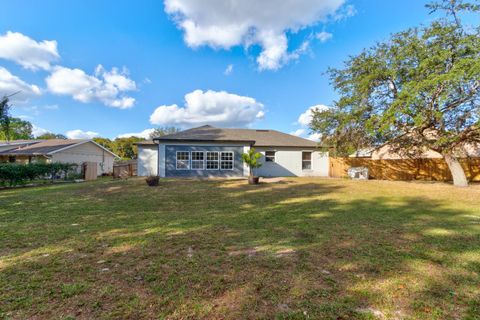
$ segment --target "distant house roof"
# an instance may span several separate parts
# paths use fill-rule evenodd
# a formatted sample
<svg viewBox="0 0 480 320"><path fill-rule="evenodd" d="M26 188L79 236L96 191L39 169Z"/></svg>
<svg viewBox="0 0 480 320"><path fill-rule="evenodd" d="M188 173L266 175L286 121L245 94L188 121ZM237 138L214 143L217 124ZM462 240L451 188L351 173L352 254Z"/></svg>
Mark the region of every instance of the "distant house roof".
<svg viewBox="0 0 480 320"><path fill-rule="evenodd" d="M156 141L163 142L173 142L177 141L194 142L241 142L250 144L257 147L299 147L314 148L319 146L316 142L274 130L246 129L230 129L216 128L208 125L200 127L194 128L176 133L156 138L154 138L152 142L147 142L142 144L152 144Z"/></svg>
<svg viewBox="0 0 480 320"><path fill-rule="evenodd" d="M2 151L1 150L0 155L9 155L13 156L17 155L32 156L43 155L47 156L63 150L72 147L85 143L89 142L93 143L102 149L117 157L114 153L93 141L84 139L52 139L48 140L30 140L31 143L20 143L18 148ZM28 142L28 140L24 140L24 142ZM16 141L11 141L12 144Z"/></svg>

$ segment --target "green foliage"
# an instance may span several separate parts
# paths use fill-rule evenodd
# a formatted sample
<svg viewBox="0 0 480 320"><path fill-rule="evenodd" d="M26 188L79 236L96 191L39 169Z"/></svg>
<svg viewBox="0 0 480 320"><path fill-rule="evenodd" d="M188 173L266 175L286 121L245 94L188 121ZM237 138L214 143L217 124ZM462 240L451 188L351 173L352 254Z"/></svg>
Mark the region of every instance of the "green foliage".
<svg viewBox="0 0 480 320"><path fill-rule="evenodd" d="M253 176L253 169L258 168L262 166L262 163L259 161L262 156L260 153L256 152L254 148L249 148L251 149L247 152L249 153L243 153L242 155L242 159L245 164L249 167L250 171L250 176Z"/></svg>
<svg viewBox="0 0 480 320"><path fill-rule="evenodd" d="M167 135L179 132L180 130L179 128L173 127L158 127L160 128L155 128L153 132L150 135L150 139L151 139Z"/></svg>
<svg viewBox="0 0 480 320"><path fill-rule="evenodd" d="M0 185L5 186L5 185L12 186L21 185L26 183L29 181L51 179L49 180L54 180L60 177L67 178L72 174L74 175L78 164L60 163L34 163L26 164L4 163L0 163Z"/></svg>
<svg viewBox="0 0 480 320"><path fill-rule="evenodd" d="M36 137L37 139L42 140L59 139L67 139L66 135L60 134L48 133L50 132L46 133Z"/></svg>
<svg viewBox="0 0 480 320"><path fill-rule="evenodd" d="M330 109L314 112L311 127L313 131L322 133L322 143L335 147L339 155L346 155L358 149L382 144L388 142L398 151L408 151L431 149L446 155L470 143L480 142L480 28L476 19L477 26L463 26L460 17L466 11L475 11L480 9L477 1L473 3L457 0L444 0L427 6L433 11L441 10L446 12L445 18L435 20L428 26L410 29L393 35L388 41L379 44L346 61L344 69L330 69L331 80L340 97Z"/></svg>
<svg viewBox="0 0 480 320"><path fill-rule="evenodd" d="M131 136L133 137L123 138L118 138L114 140L113 150L112 151L116 154L123 159L136 159L138 154L138 149L136 145L137 142L144 141L145 139Z"/></svg>

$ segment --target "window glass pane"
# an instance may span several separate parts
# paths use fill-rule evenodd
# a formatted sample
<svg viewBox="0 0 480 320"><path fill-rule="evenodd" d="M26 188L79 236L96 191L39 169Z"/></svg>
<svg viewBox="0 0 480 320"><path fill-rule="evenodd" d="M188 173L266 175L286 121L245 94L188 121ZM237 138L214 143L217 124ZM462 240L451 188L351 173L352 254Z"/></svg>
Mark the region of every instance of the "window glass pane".
<svg viewBox="0 0 480 320"><path fill-rule="evenodd" d="M302 160L309 160L310 162L311 158L311 152L303 152L302 155Z"/></svg>
<svg viewBox="0 0 480 320"><path fill-rule="evenodd" d="M220 169L225 170L233 170L234 166L233 161L234 163L234 156L233 152L221 152L220 160L221 158L220 165Z"/></svg>
<svg viewBox="0 0 480 320"><path fill-rule="evenodd" d="M191 162L192 169L201 170L205 169L204 168L204 152L198 151L193 151L192 154L192 164Z"/></svg>
<svg viewBox="0 0 480 320"><path fill-rule="evenodd" d="M206 169L209 170L218 170L219 168L219 153L217 152L207 152L206 155Z"/></svg>
<svg viewBox="0 0 480 320"><path fill-rule="evenodd" d="M177 160L176 158L176 168L179 169L189 169L190 165L190 153L185 151L180 151L176 153Z"/></svg>

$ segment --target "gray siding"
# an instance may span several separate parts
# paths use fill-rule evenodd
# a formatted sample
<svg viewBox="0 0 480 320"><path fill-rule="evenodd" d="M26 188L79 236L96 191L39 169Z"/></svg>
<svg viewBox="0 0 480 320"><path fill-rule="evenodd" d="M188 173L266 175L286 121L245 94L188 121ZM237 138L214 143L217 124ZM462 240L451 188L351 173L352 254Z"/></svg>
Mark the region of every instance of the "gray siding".
<svg viewBox="0 0 480 320"><path fill-rule="evenodd" d="M243 176L243 163L240 155L243 153L243 146L195 146L173 145L166 145L165 152L166 169L165 174L166 177L239 177ZM234 152L234 170L176 170L176 151L215 151L219 152L224 151L230 151Z"/></svg>

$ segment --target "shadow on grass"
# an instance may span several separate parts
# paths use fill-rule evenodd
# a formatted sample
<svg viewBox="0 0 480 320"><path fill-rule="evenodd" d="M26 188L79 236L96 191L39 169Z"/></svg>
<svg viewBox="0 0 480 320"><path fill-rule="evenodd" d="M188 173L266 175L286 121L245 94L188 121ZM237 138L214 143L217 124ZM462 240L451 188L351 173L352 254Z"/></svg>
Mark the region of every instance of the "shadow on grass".
<svg viewBox="0 0 480 320"><path fill-rule="evenodd" d="M118 182L33 192L11 193L1 200L9 202L0 211L3 243L1 248L0 283L5 285L0 311L18 316L69 314L73 312L81 317L256 318L332 318L405 317L422 318L475 317L480 305L478 297L480 256L479 215L463 209L453 209L445 202L413 195L358 198L344 182L290 180L250 187L242 181L214 181L166 180L157 188L147 188L142 181ZM66 295L61 284L84 289Z"/></svg>

